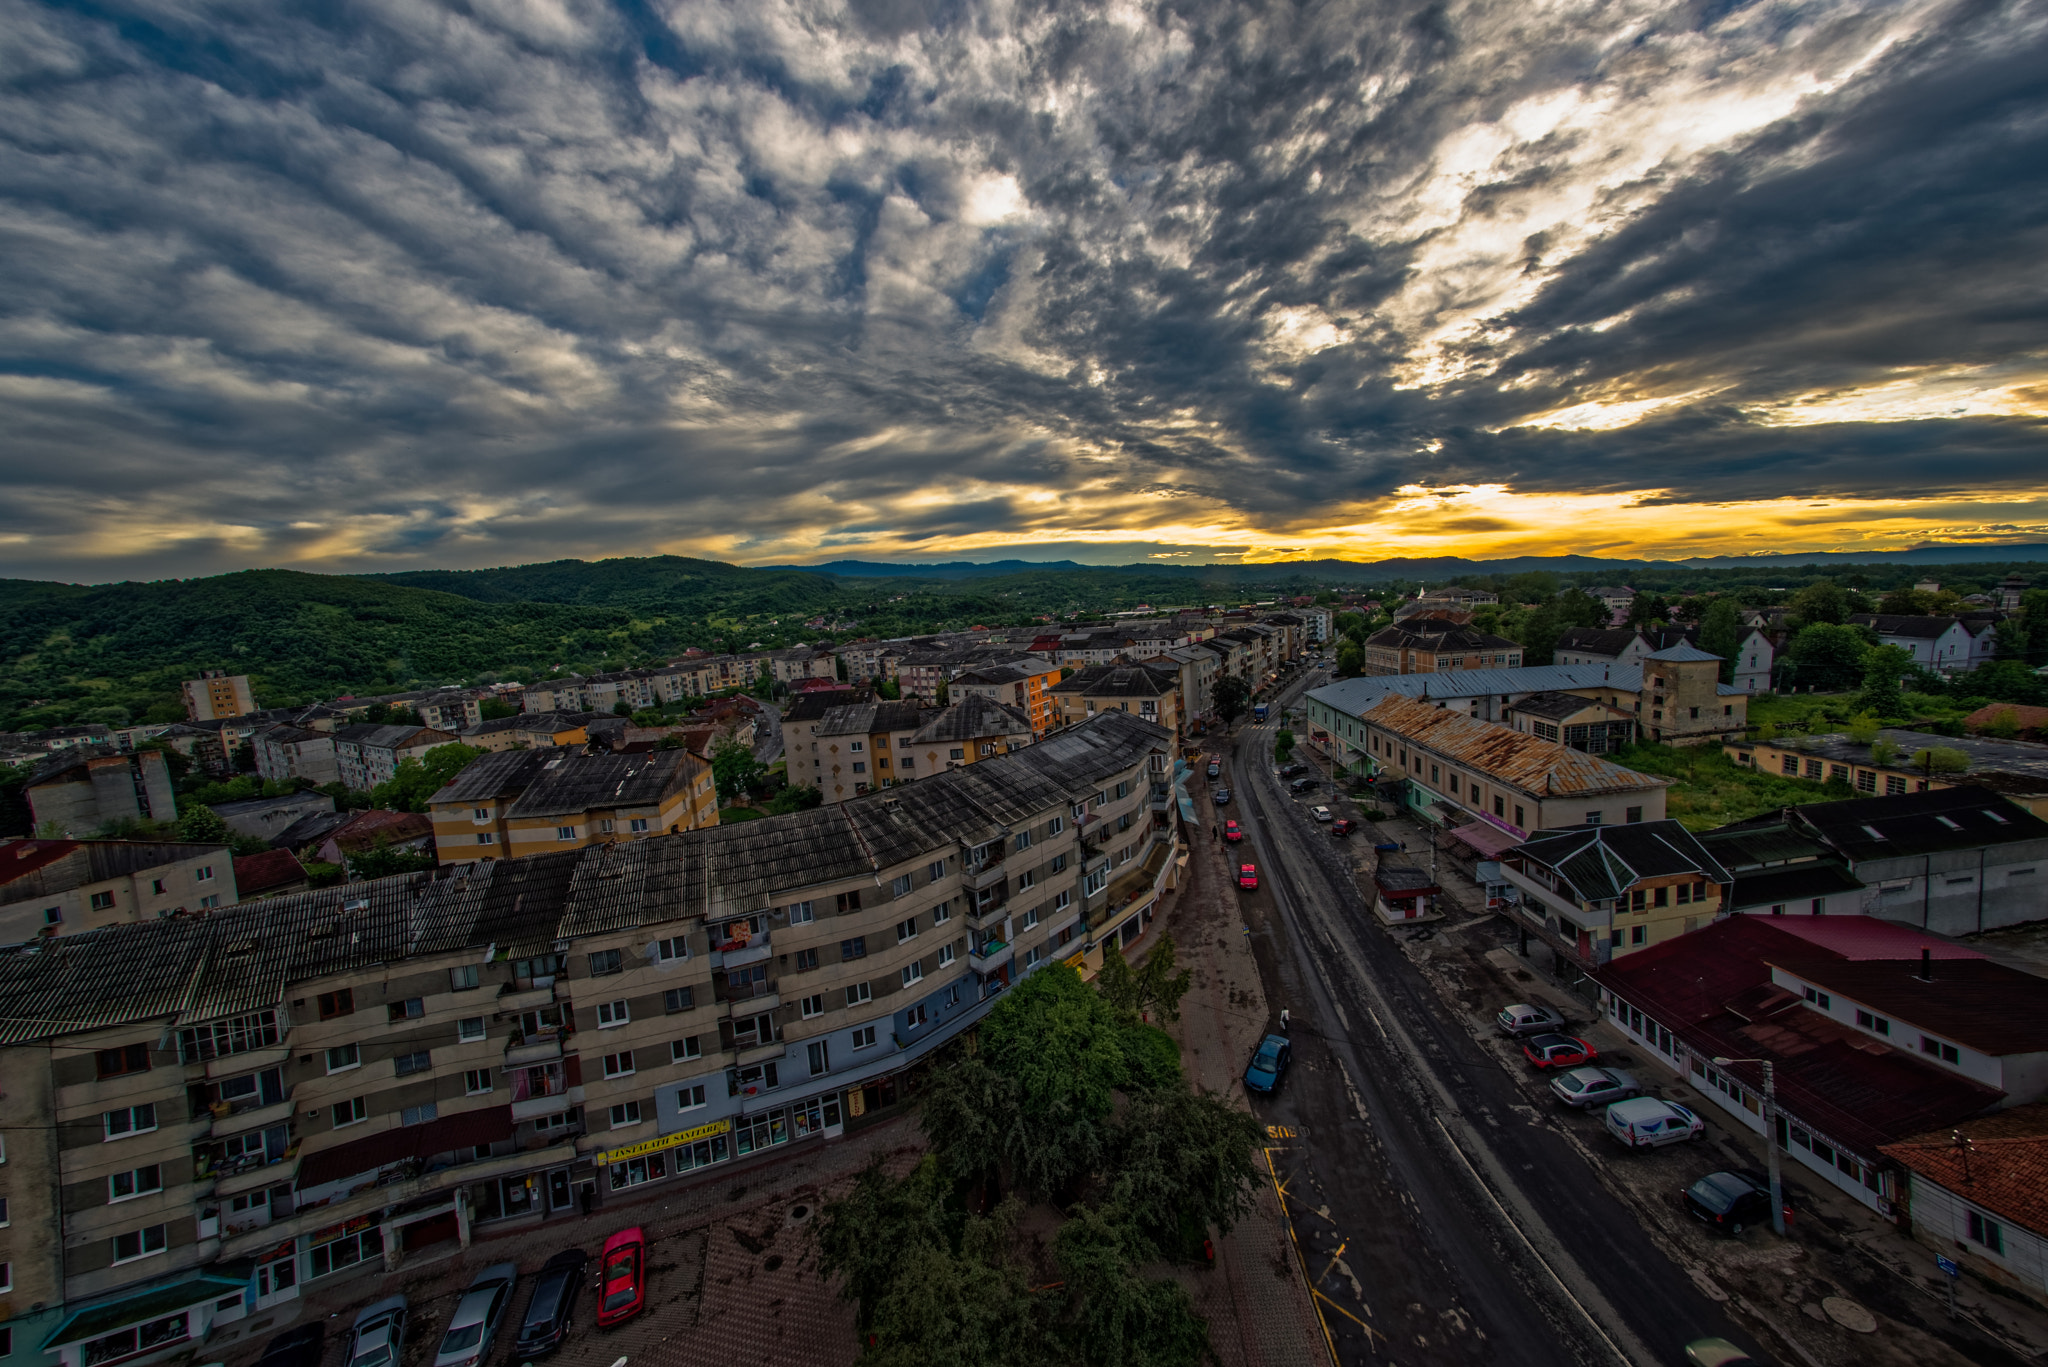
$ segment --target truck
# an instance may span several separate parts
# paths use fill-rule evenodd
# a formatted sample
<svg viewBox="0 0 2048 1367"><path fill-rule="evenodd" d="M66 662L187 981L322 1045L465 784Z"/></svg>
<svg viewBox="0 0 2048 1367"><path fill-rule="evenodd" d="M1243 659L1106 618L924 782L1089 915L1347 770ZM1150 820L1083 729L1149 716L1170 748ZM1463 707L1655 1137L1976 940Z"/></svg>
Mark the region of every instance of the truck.
<svg viewBox="0 0 2048 1367"><path fill-rule="evenodd" d="M1262 722L1267 720L1269 709L1268 704L1256 704L1253 708L1253 713L1255 721Z"/></svg>

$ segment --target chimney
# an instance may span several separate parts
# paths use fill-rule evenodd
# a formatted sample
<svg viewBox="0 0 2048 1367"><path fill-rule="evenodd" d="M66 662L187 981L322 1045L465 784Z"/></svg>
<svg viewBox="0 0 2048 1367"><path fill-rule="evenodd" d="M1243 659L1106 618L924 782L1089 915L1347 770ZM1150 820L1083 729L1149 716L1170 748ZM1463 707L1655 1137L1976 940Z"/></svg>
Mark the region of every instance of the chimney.
<svg viewBox="0 0 2048 1367"><path fill-rule="evenodd" d="M1924 982L1933 982L1931 948L1923 946L1921 953L1921 971L1918 978Z"/></svg>

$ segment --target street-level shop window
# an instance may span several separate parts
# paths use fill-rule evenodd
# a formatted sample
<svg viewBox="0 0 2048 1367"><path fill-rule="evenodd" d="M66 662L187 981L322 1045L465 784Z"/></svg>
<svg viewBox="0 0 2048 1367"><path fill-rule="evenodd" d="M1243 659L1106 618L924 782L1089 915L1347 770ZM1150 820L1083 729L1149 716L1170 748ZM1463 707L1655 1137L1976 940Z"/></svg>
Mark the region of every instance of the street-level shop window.
<svg viewBox="0 0 2048 1367"><path fill-rule="evenodd" d="M323 1243L317 1243L310 1249L311 1277L317 1278L374 1257L380 1257L383 1252L383 1233L379 1226L372 1224L363 1228L350 1230Z"/></svg>
<svg viewBox="0 0 2048 1367"><path fill-rule="evenodd" d="M82 1361L85 1367L96 1367L123 1359L157 1351L190 1338L189 1311L154 1320L87 1341L83 1347Z"/></svg>

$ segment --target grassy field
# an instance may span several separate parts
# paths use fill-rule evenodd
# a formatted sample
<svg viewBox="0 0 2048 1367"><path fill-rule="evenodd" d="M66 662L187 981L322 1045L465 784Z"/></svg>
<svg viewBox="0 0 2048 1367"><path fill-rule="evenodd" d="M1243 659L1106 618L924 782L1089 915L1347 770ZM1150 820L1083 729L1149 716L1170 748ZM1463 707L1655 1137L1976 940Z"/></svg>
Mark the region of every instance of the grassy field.
<svg viewBox="0 0 2048 1367"><path fill-rule="evenodd" d="M721 809L719 813L719 824L727 825L764 818L766 813L751 807L735 806Z"/></svg>
<svg viewBox="0 0 2048 1367"><path fill-rule="evenodd" d="M1832 694L1762 695L1751 699L1747 709L1750 728L1775 727L1778 734L1787 735L1822 733L1843 729L1857 713L1855 693ZM1947 734L1960 734L1960 720L1983 704L1983 699L1955 699L1919 693L1904 694L1905 717L1885 720L1886 724Z"/></svg>
<svg viewBox="0 0 2048 1367"><path fill-rule="evenodd" d="M1618 763L1641 772L1672 778L1676 782L1667 791L1666 815L1692 830L1705 830L1783 808L1812 802L1847 799L1856 795L1844 784L1826 784L1762 773L1736 763L1716 745L1682 748L1642 743L1610 757Z"/></svg>

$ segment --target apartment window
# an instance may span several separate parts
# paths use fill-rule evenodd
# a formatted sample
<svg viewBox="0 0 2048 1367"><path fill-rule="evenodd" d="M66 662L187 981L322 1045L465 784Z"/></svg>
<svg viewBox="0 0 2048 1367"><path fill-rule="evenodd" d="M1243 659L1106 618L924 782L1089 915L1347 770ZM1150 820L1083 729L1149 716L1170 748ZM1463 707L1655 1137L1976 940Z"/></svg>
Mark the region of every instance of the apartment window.
<svg viewBox="0 0 2048 1367"><path fill-rule="evenodd" d="M616 1129L641 1124L641 1103L635 1100L613 1104L609 1110L610 1127Z"/></svg>
<svg viewBox="0 0 2048 1367"><path fill-rule="evenodd" d="M1504 800L1497 794L1493 800L1493 807L1494 815L1498 818L1504 818Z"/></svg>
<svg viewBox="0 0 2048 1367"><path fill-rule="evenodd" d="M630 1022L630 1009L627 1001L622 999L600 1004L597 1008L597 1022L600 1029L614 1028Z"/></svg>
<svg viewBox="0 0 2048 1367"><path fill-rule="evenodd" d="M949 758L954 761L959 761L964 759L964 748L960 747L954 747L949 750Z"/></svg>
<svg viewBox="0 0 2048 1367"><path fill-rule="evenodd" d="M62 907L53 906L45 909L43 922L47 925L57 925L63 922Z"/></svg>
<svg viewBox="0 0 2048 1367"><path fill-rule="evenodd" d="M622 951L618 949L611 949L591 953L588 958L590 976L596 977L613 975L622 972Z"/></svg>
<svg viewBox="0 0 2048 1367"><path fill-rule="evenodd" d="M1979 1212L1972 1210L1967 1213L1967 1232L1970 1239L1995 1254L2003 1255L2002 1226Z"/></svg>
<svg viewBox="0 0 2048 1367"><path fill-rule="evenodd" d="M487 807L478 807L472 809L472 818L479 821L490 819L492 809Z"/></svg>
<svg viewBox="0 0 2048 1367"><path fill-rule="evenodd" d="M872 1001L871 985L865 982L848 986L845 990L846 1004L850 1008Z"/></svg>
<svg viewBox="0 0 2048 1367"><path fill-rule="evenodd" d="M814 922L814 907L811 901L803 901L790 904L788 911L788 918L791 925L809 923Z"/></svg>
<svg viewBox="0 0 2048 1367"><path fill-rule="evenodd" d="M858 936L840 941L842 962L854 960L865 956L866 952L864 936Z"/></svg>
<svg viewBox="0 0 2048 1367"><path fill-rule="evenodd" d="M1101 892L1106 888L1109 875L1107 865L1087 875L1084 881L1084 894L1091 895Z"/></svg>
<svg viewBox="0 0 2048 1367"><path fill-rule="evenodd" d="M864 761L854 761L851 766L852 772L857 773L866 773L866 765Z"/></svg>
<svg viewBox="0 0 2048 1367"><path fill-rule="evenodd" d="M649 832L649 818L630 818L629 823L629 833L639 834Z"/></svg>
<svg viewBox="0 0 2048 1367"><path fill-rule="evenodd" d="M211 894L199 899L199 908L206 909L217 907L222 904L222 898L220 894Z"/></svg>
<svg viewBox="0 0 2048 1367"><path fill-rule="evenodd" d="M694 991L690 986L663 991L663 1001L665 1013L674 1014L692 1009L694 1002Z"/></svg>
<svg viewBox="0 0 2048 1367"><path fill-rule="evenodd" d="M705 1086L700 1084L679 1088L676 1093L676 1102L678 1110L685 1111L701 1108L707 1104L707 1095Z"/></svg>
<svg viewBox="0 0 2048 1367"><path fill-rule="evenodd" d="M604 1076L609 1079L632 1075L635 1071L633 1051L623 1051L618 1053L608 1054L603 1057Z"/></svg>
<svg viewBox="0 0 2048 1367"><path fill-rule="evenodd" d="M942 859L927 865L926 876L928 882L936 882L945 878L946 862Z"/></svg>
<svg viewBox="0 0 2048 1367"><path fill-rule="evenodd" d="M1830 994L1808 985L1803 987L1803 993L1804 999L1814 1004L1824 1011L1831 1011L1832 1003Z"/></svg>
<svg viewBox="0 0 2048 1367"><path fill-rule="evenodd" d="M927 1009L925 1005L919 1004L905 1012L905 1023L906 1031L914 1030L928 1023Z"/></svg>
<svg viewBox="0 0 2048 1367"><path fill-rule="evenodd" d="M902 875L892 880L891 891L893 898L901 898L907 896L913 890L914 882L911 875Z"/></svg>
<svg viewBox="0 0 2048 1367"><path fill-rule="evenodd" d="M920 960L903 967L900 972L901 985L906 988L920 981L924 975L923 965Z"/></svg>
<svg viewBox="0 0 2048 1367"><path fill-rule="evenodd" d="M344 988L333 992L319 994L317 1002L319 1019L326 1020L353 1014L354 1008L352 989Z"/></svg>
<svg viewBox="0 0 2048 1367"><path fill-rule="evenodd" d="M1022 851L1030 847L1032 841L1031 832L1027 831L1017 833L1014 840L1014 848L1018 851Z"/></svg>
<svg viewBox="0 0 2048 1367"><path fill-rule="evenodd" d="M861 895L859 890L848 891L836 895L836 906L838 914L844 914L861 909Z"/></svg>
<svg viewBox="0 0 2048 1367"><path fill-rule="evenodd" d="M464 1043L481 1041L487 1037L487 1022L484 1016L474 1016L459 1019L457 1023L458 1041Z"/></svg>
<svg viewBox="0 0 2048 1367"><path fill-rule="evenodd" d="M876 1044L876 1029L872 1026L866 1026L852 1030L852 1047L857 1051L872 1047Z"/></svg>
<svg viewBox="0 0 2048 1367"><path fill-rule="evenodd" d="M480 832L476 834L475 843L479 845L494 845L496 842L495 833L489 832Z"/></svg>
<svg viewBox="0 0 2048 1367"><path fill-rule="evenodd" d="M1033 908L1025 913L1021 923L1021 929L1028 930L1035 928L1039 923L1040 917L1038 908Z"/></svg>
<svg viewBox="0 0 2048 1367"><path fill-rule="evenodd" d="M423 999L415 997L387 1004L388 1019L393 1022L421 1017L424 1013Z"/></svg>
<svg viewBox="0 0 2048 1367"><path fill-rule="evenodd" d="M137 1043L115 1048L96 1051L97 1074L100 1079L148 1071L151 1067L147 1043Z"/></svg>
<svg viewBox="0 0 2048 1367"><path fill-rule="evenodd" d="M152 895L156 895L160 896L165 894L167 890L165 879L152 879L151 888Z"/></svg>
<svg viewBox="0 0 2048 1367"><path fill-rule="evenodd" d="M655 941L653 947L653 958L656 963L662 963L688 959L689 955L687 939L683 936L675 936Z"/></svg>
<svg viewBox="0 0 2048 1367"><path fill-rule="evenodd" d="M943 924L951 918L951 898L935 906L932 911L933 923L935 927Z"/></svg>
<svg viewBox="0 0 2048 1367"><path fill-rule="evenodd" d="M1888 1036L1891 1024L1888 1018L1877 1016L1867 1010L1857 1009L1856 1020L1858 1025L1875 1033Z"/></svg>
<svg viewBox="0 0 2048 1367"><path fill-rule="evenodd" d="M333 1128L340 1128L364 1121L367 1117L366 1098L359 1097L332 1104L331 1109Z"/></svg>
<svg viewBox="0 0 2048 1367"><path fill-rule="evenodd" d="M431 1067L430 1051L421 1050L397 1055L394 1059L395 1072L398 1077L410 1076L419 1073L429 1071Z"/></svg>
<svg viewBox="0 0 2048 1367"><path fill-rule="evenodd" d="M1516 805L1514 809L1514 824L1519 828L1526 828L1526 820L1524 814L1524 808L1520 805Z"/></svg>
<svg viewBox="0 0 2048 1367"><path fill-rule="evenodd" d="M211 881L214 876L213 865L200 866L195 872L195 881L202 882Z"/></svg>
<svg viewBox="0 0 2048 1367"><path fill-rule="evenodd" d="M1065 890L1056 894L1052 905L1054 911L1064 910L1071 904L1071 894Z"/></svg>
<svg viewBox="0 0 2048 1367"><path fill-rule="evenodd" d="M99 911L111 909L114 905L115 899L113 892L109 891L92 893L89 900L91 910Z"/></svg>
<svg viewBox="0 0 2048 1367"><path fill-rule="evenodd" d="M917 936L918 932L917 918L911 917L897 924L896 931L896 937L899 944Z"/></svg>
<svg viewBox="0 0 2048 1367"><path fill-rule="evenodd" d="M822 1015L825 1009L823 1003L823 994L813 994L800 999L800 1013L802 1018L807 1019Z"/></svg>
<svg viewBox="0 0 2048 1367"><path fill-rule="evenodd" d="M330 1047L325 1052L326 1072L332 1074L360 1066L361 1061L359 1044L352 1042Z"/></svg>
<svg viewBox="0 0 2048 1367"><path fill-rule="evenodd" d="M1044 958L1044 951L1042 947L1034 947L1026 952L1024 959L1024 966L1027 971L1037 965Z"/></svg>
<svg viewBox="0 0 2048 1367"><path fill-rule="evenodd" d="M463 991L477 989L480 984L479 967L473 964L449 969L450 991Z"/></svg>
<svg viewBox="0 0 2048 1367"><path fill-rule="evenodd" d="M1631 928L1631 945L1642 945L1646 943L1646 926L1639 925Z"/></svg>
<svg viewBox="0 0 2048 1367"><path fill-rule="evenodd" d="M127 1171L109 1174L109 1203L124 1201L138 1196L162 1191L161 1165L152 1164Z"/></svg>
<svg viewBox="0 0 2048 1367"><path fill-rule="evenodd" d="M438 1118L438 1105L432 1101L417 1106L402 1108L400 1115L402 1126L411 1126L429 1122Z"/></svg>
<svg viewBox="0 0 2048 1367"><path fill-rule="evenodd" d="M864 751L864 742L856 740L849 743L849 750L854 753L860 753Z"/></svg>
<svg viewBox="0 0 2048 1367"><path fill-rule="evenodd" d="M1957 1047L1924 1035L1921 1038L1921 1050L1924 1054L1936 1057L1952 1065L1959 1064L1959 1052Z"/></svg>
<svg viewBox="0 0 2048 1367"><path fill-rule="evenodd" d="M167 1225L159 1224L138 1230L115 1235L113 1241L113 1262L117 1264L132 1261L164 1251L167 1247Z"/></svg>
<svg viewBox="0 0 2048 1367"><path fill-rule="evenodd" d="M1584 824L1588 826L1598 826L1602 824L1603 818L1603 813L1599 811L1586 811Z"/></svg>
<svg viewBox="0 0 2048 1367"><path fill-rule="evenodd" d="M820 1076L830 1071L829 1052L827 1041L813 1041L807 1045L807 1059L810 1076Z"/></svg>
<svg viewBox="0 0 2048 1367"><path fill-rule="evenodd" d="M488 1069L465 1070L464 1074L465 1094L473 1096L491 1093L494 1085L492 1072Z"/></svg>

